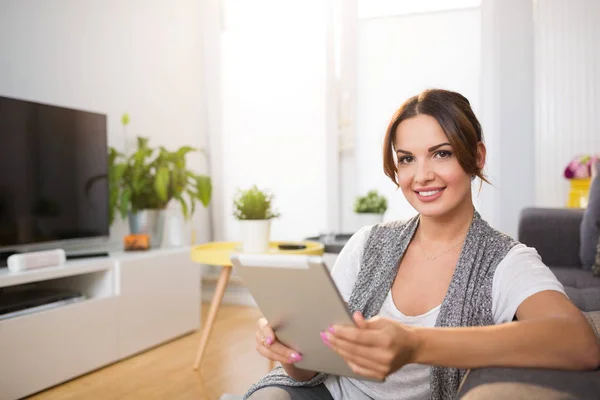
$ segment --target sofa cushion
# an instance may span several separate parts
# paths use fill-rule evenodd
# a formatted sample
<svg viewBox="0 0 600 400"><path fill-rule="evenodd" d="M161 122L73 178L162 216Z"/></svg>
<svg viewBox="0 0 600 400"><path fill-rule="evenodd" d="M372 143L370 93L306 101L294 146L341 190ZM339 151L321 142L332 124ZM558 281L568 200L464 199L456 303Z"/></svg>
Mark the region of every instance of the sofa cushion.
<svg viewBox="0 0 600 400"><path fill-rule="evenodd" d="M565 287L565 291L567 295L573 304L582 311L586 311L587 312L600 310L600 288L580 288L580 289L569 287Z"/></svg>
<svg viewBox="0 0 600 400"><path fill-rule="evenodd" d="M600 277L595 277L590 270L577 269L570 267L549 267L564 287L567 295L574 305L583 311L595 311L600 310Z"/></svg>
<svg viewBox="0 0 600 400"><path fill-rule="evenodd" d="M582 221L585 210L579 209L527 207L521 211L519 223L518 240L522 243L537 250L545 264L549 266L559 266L581 268L580 257L580 233Z"/></svg>
<svg viewBox="0 0 600 400"><path fill-rule="evenodd" d="M600 278L592 276L594 275L589 270L577 269L570 267L558 267L550 266L550 270L554 273L557 278L565 287L582 288L600 288Z"/></svg>
<svg viewBox="0 0 600 400"><path fill-rule="evenodd" d="M596 251L595 263L592 269L594 276L599 277L600 277L600 238L599 236L598 241Z"/></svg>
<svg viewBox="0 0 600 400"><path fill-rule="evenodd" d="M600 174L592 180L590 188L588 205L583 216L580 227L580 250L579 248L580 261L584 268L591 269L595 262L596 248L600 235ZM598 163L595 168L599 168Z"/></svg>

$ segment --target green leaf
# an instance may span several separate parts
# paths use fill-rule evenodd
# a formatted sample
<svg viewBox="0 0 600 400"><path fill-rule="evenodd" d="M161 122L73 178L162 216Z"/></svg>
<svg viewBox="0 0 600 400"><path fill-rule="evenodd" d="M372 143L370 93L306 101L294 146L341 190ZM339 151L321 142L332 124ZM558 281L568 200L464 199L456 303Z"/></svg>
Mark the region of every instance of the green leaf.
<svg viewBox="0 0 600 400"><path fill-rule="evenodd" d="M383 196L379 195L376 190L370 190L366 196L356 197L354 205L354 211L357 213L367 213L384 214L387 209L387 199Z"/></svg>
<svg viewBox="0 0 600 400"><path fill-rule="evenodd" d="M175 196L175 198L180 202L182 209L183 214L185 219L189 218L188 217L188 207L184 199L179 195Z"/></svg>
<svg viewBox="0 0 600 400"><path fill-rule="evenodd" d="M182 160L186 159L184 157L190 152L194 152L198 150L190 146L184 146L177 150L176 154L177 158L184 159Z"/></svg>
<svg viewBox="0 0 600 400"><path fill-rule="evenodd" d="M198 194L199 199L206 208L209 203L212 196L212 183L210 177L202 175L198 175L200 176L196 176L196 187Z"/></svg>
<svg viewBox="0 0 600 400"><path fill-rule="evenodd" d="M240 220L262 220L280 217L278 212L274 211L272 204L274 196L268 192L258 189L255 184L254 186L247 190L238 190L234 198L234 217Z"/></svg>
<svg viewBox="0 0 600 400"><path fill-rule="evenodd" d="M196 207L196 203L195 199L199 198L198 197L197 193L193 192L193 191L188 189L186 192L190 198L191 199L190 203L191 205L191 209L190 216L194 214L195 212Z"/></svg>
<svg viewBox="0 0 600 400"><path fill-rule="evenodd" d="M154 188L158 196L161 201L166 202L168 199L167 193L170 179L169 174L169 169L165 167L162 167L157 170L155 179L154 184Z"/></svg>
<svg viewBox="0 0 600 400"><path fill-rule="evenodd" d="M175 198L182 204L182 209L187 219L194 213L198 202L207 207L212 197L212 185L209 177L197 174L187 168L186 158L189 153L197 150L191 146L183 146L172 152L163 146L151 148L147 137L137 137L138 146L135 152L127 157L110 147L108 156L110 165L108 178L110 189L109 201L111 220L117 212L125 216L128 211L137 211L150 208L161 208L167 206L170 199ZM88 189L95 183L98 178L88 183Z"/></svg>
<svg viewBox="0 0 600 400"><path fill-rule="evenodd" d="M122 218L125 219L129 210L129 204L131 196L131 190L128 188L126 188L122 191L119 203L120 211L119 209Z"/></svg>
<svg viewBox="0 0 600 400"><path fill-rule="evenodd" d="M129 114L125 113L122 115L121 121L123 126L127 126L129 124L130 120Z"/></svg>
<svg viewBox="0 0 600 400"><path fill-rule="evenodd" d="M145 137L137 137L137 141L138 149L147 149L148 147L148 145L149 139Z"/></svg>

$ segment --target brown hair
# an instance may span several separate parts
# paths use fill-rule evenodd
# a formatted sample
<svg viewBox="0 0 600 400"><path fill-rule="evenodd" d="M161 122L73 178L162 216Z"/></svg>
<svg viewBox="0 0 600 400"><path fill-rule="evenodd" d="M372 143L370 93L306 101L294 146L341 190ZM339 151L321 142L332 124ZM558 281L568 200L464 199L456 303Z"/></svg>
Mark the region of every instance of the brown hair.
<svg viewBox="0 0 600 400"><path fill-rule="evenodd" d="M483 181L489 183L482 171L477 165L478 153L478 143L483 141L481 125L472 110L469 101L459 93L438 89L429 89L418 95L410 98L396 111L388 126L384 141L383 154L383 165L385 174L398 186L397 168L394 156L396 151L394 144L397 127L403 121L417 115L428 115L436 119L448 138L460 165L467 174L478 177Z"/></svg>

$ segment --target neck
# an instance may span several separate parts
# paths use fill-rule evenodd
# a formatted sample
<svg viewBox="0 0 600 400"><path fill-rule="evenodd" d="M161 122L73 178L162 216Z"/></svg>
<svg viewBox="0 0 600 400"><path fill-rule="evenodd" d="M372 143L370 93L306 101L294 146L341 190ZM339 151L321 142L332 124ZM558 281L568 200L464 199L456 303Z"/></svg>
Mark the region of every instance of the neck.
<svg viewBox="0 0 600 400"><path fill-rule="evenodd" d="M474 208L471 201L464 201L465 206L461 206L445 215L437 217L427 217L420 214L419 219L418 233L425 241L443 243L455 242L465 238L471 225L474 213Z"/></svg>

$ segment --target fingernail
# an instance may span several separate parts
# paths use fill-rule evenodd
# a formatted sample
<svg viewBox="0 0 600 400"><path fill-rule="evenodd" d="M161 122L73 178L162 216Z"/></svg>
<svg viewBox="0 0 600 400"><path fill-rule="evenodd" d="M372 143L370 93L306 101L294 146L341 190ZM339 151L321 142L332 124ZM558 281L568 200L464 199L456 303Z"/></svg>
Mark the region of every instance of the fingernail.
<svg viewBox="0 0 600 400"><path fill-rule="evenodd" d="M320 332L321 338L324 344L330 347L331 345L331 344L328 339L325 332Z"/></svg>
<svg viewBox="0 0 600 400"><path fill-rule="evenodd" d="M334 327L332 326L331 325L328 329L329 332L334 333L335 333Z"/></svg>
<svg viewBox="0 0 600 400"><path fill-rule="evenodd" d="M268 347L269 346L273 343L273 338L269 336L265 339L265 343Z"/></svg>
<svg viewBox="0 0 600 400"><path fill-rule="evenodd" d="M292 353L290 356L290 360L293 362L298 362L302 360L302 356L296 353Z"/></svg>

